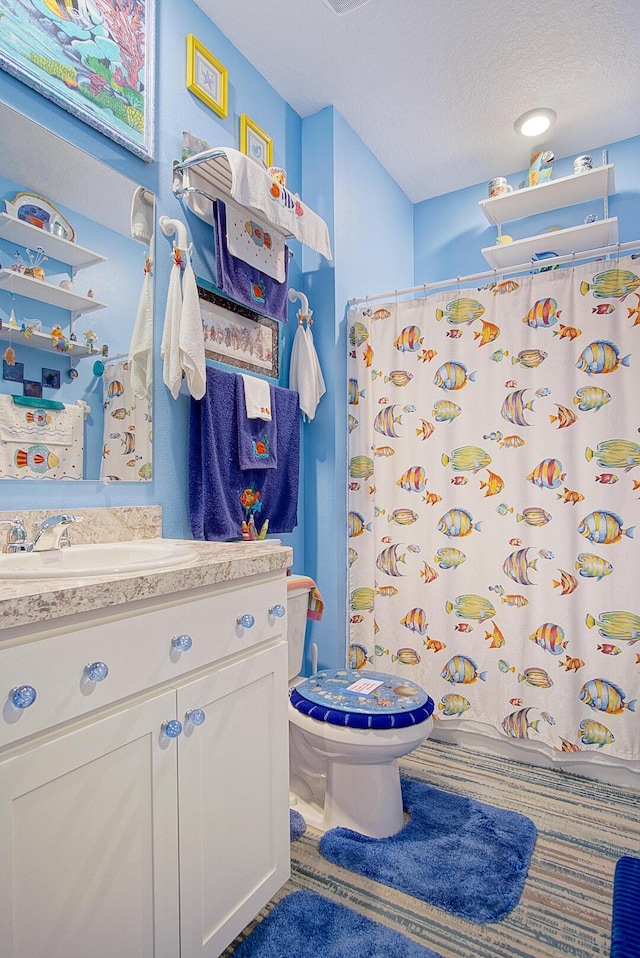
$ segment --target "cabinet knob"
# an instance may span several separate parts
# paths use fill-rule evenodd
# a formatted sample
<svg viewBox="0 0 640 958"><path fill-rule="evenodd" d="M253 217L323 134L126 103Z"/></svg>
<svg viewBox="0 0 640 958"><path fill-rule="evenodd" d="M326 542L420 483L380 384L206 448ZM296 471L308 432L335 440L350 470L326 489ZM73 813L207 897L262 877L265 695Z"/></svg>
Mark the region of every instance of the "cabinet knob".
<svg viewBox="0 0 640 958"><path fill-rule="evenodd" d="M281 604L277 604L269 609L269 615L278 618L284 617L286 611L285 607Z"/></svg>
<svg viewBox="0 0 640 958"><path fill-rule="evenodd" d="M190 710L185 713L185 722L195 726L199 726L203 724L206 718L206 714L201 708L196 708Z"/></svg>
<svg viewBox="0 0 640 958"><path fill-rule="evenodd" d="M29 685L22 685L13 688L9 694L9 700L14 707L20 709L25 709L31 706L37 697L37 693L35 688Z"/></svg>
<svg viewBox="0 0 640 958"><path fill-rule="evenodd" d="M181 634L173 638L171 644L173 649L181 652L185 652L191 649L192 645L192 639L190 635L186 634Z"/></svg>
<svg viewBox="0 0 640 958"><path fill-rule="evenodd" d="M109 669L106 663L97 661L89 664L85 667L84 672L86 678L92 682L101 682L106 678L109 672Z"/></svg>
<svg viewBox="0 0 640 958"><path fill-rule="evenodd" d="M248 629L253 627L255 623L255 619L253 615L249 613L242 615L237 618L237 624L243 628Z"/></svg>
<svg viewBox="0 0 640 958"><path fill-rule="evenodd" d="M171 719L162 723L161 730L168 738L176 738L182 733L182 723L176 719Z"/></svg>

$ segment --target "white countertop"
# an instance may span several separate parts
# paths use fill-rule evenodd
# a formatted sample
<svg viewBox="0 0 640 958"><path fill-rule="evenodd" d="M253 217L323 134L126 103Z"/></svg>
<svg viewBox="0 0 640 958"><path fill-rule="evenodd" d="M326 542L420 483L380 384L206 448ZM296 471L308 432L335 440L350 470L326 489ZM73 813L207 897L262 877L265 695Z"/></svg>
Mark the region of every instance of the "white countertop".
<svg viewBox="0 0 640 958"><path fill-rule="evenodd" d="M158 569L83 577L19 580L0 580L0 639L3 630L45 622L61 617L115 607L135 601L197 589L285 569L293 563L293 552L290 548L268 542L240 542L234 543L185 540L170 540L192 551L193 557Z"/></svg>

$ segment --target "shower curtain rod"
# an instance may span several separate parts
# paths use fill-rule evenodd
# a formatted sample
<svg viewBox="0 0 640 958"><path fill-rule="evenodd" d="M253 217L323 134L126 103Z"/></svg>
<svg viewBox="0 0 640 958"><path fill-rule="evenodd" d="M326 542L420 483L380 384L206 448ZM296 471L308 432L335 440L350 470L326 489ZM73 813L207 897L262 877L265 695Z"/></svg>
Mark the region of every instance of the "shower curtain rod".
<svg viewBox="0 0 640 958"><path fill-rule="evenodd" d="M527 272L534 268L539 269L549 269L549 260L532 260L526 263L502 268L497 268L477 273L390 291L373 295L350 299L347 305L351 307L376 300L392 298L445 287L464 285L480 280L494 278L509 274ZM640 240L614 244L596 249L566 254L553 259L553 266L557 265L587 261L597 256L622 252L640 248Z"/></svg>

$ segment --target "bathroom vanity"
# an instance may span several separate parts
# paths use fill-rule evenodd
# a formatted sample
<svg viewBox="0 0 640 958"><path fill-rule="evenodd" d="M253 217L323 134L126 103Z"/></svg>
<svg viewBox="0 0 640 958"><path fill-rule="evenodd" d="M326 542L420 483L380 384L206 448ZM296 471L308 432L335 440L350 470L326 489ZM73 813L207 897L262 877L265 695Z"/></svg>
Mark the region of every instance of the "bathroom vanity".
<svg viewBox="0 0 640 958"><path fill-rule="evenodd" d="M286 605L285 569L292 561L291 549L272 544L183 542L189 555L161 568L92 576L0 582L0 692L3 702L0 739L0 923L3 958L216 958L289 877L289 850Z"/></svg>

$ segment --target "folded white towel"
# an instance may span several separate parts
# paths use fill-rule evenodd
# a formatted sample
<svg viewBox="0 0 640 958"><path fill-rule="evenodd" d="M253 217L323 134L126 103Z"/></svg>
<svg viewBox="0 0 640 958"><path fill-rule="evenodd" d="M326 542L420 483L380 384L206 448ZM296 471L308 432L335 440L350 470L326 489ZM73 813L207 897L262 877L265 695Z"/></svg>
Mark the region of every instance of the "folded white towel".
<svg viewBox="0 0 640 958"><path fill-rule="evenodd" d="M328 260L332 259L328 227L323 219L284 187L279 186L262 166L238 150L226 148L225 152L232 172L231 194L239 204L260 210L270 222L290 233L306 245L325 256Z"/></svg>
<svg viewBox="0 0 640 958"><path fill-rule="evenodd" d="M163 380L175 400L179 394L182 373L180 364L179 349L179 333L182 302L180 267L179 262L175 259L171 270L166 304L163 334L161 345L161 355L163 359ZM178 252L174 249L174 255Z"/></svg>
<svg viewBox="0 0 640 958"><path fill-rule="evenodd" d="M244 388L246 416L250 419L261 419L264 421L272 421L270 387L267 381L245 374L241 374Z"/></svg>
<svg viewBox="0 0 640 958"><path fill-rule="evenodd" d="M153 342L153 317L152 294L150 282L150 269L145 273L129 350L130 373L132 390L135 396L142 399L151 400L153 364L152 360Z"/></svg>
<svg viewBox="0 0 640 958"><path fill-rule="evenodd" d="M179 348L180 366L185 374L187 387L191 395L198 400L204 396L206 389L206 364L203 327L196 278L189 259L187 261L182 280L182 304L179 328Z"/></svg>

